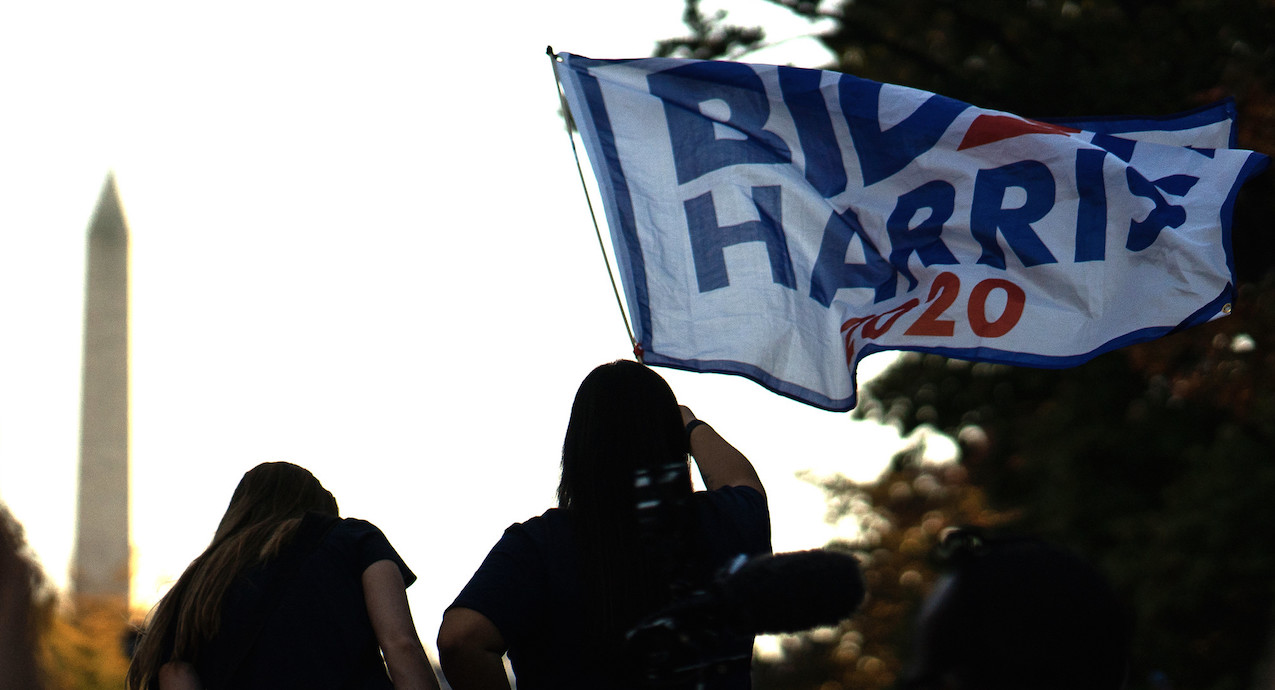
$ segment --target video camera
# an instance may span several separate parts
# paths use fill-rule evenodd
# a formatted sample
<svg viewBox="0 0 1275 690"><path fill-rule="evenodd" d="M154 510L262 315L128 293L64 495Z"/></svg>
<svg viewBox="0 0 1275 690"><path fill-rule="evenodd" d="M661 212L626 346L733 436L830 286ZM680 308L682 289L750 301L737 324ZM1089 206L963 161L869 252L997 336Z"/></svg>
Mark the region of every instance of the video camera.
<svg viewBox="0 0 1275 690"><path fill-rule="evenodd" d="M689 465L679 462L635 471L634 479L636 516L649 553L669 582L671 604L636 624L626 635L626 652L645 678L647 688L703 688L708 679L748 660L751 650L739 651L739 639L759 634L794 632L837 623L852 614L866 595L857 559L847 553L818 550L748 557L741 554L705 582L692 571L692 559L686 551L686 487L689 483Z"/></svg>
<svg viewBox="0 0 1275 690"><path fill-rule="evenodd" d="M865 591L857 559L849 554L825 550L812 550L746 558L741 555L721 571L708 586L646 618L626 634L627 649L645 671L648 688L702 688L704 681L732 664L747 660L750 654L731 651L730 642L741 636L796 632L835 624L852 614L864 598Z"/></svg>

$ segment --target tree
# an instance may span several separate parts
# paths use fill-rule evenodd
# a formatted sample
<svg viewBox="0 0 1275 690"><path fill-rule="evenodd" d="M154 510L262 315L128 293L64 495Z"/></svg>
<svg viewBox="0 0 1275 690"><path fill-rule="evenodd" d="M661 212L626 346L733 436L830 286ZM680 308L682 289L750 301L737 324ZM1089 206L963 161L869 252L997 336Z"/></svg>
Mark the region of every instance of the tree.
<svg viewBox="0 0 1275 690"><path fill-rule="evenodd" d="M26 543L23 529L4 504L0 503L0 688L64 690L88 690L122 688L128 662L123 645L127 624L112 607L101 608L83 607L78 612L60 611L56 594Z"/></svg>
<svg viewBox="0 0 1275 690"><path fill-rule="evenodd" d="M754 674L756 690L868 690L889 688L895 683L908 647L914 610L937 574L929 556L947 529L970 524L993 526L1007 523L1013 516L989 509L984 492L969 482L964 466L948 461L938 463L925 461L925 435L920 433L909 447L897 454L879 480L870 484L858 484L839 476L820 482L829 496L829 520L852 519L858 527L858 538L829 546L854 552L860 562L868 595L856 614L836 628L791 636L785 640L783 659L777 663L759 663Z"/></svg>
<svg viewBox="0 0 1275 690"><path fill-rule="evenodd" d="M1270 279L1248 288L1240 311L1232 317L1168 339L1103 356L1083 366L1060 371L959 364L932 356L910 356L868 388L875 401L858 414L883 414L906 429L929 423L958 438L973 483L986 489L991 506L1016 511L1018 526L1064 543L1099 564L1136 612L1135 680L1161 673L1182 688L1247 688L1272 621L1275 561L1264 526L1275 523L1275 469L1268 450L1275 441L1275 426L1266 411L1274 402L1275 359L1255 344L1274 342L1275 279Z"/></svg>
<svg viewBox="0 0 1275 690"><path fill-rule="evenodd" d="M81 605L77 610L54 612L49 618L42 651L44 665L50 690L116 690L123 688L129 660L125 652L125 645L129 630L128 621L121 618L114 606L97 607Z"/></svg>
<svg viewBox="0 0 1275 690"><path fill-rule="evenodd" d="M1134 609L1137 620L1132 687L1148 687L1153 676L1176 688L1239 689L1253 686L1256 667L1274 668L1275 634L1275 555L1264 527L1275 522L1275 465L1268 451L1275 443L1275 246L1265 227L1275 211L1275 176L1269 173L1248 184L1237 205L1233 238L1239 294L1230 318L1109 354L1074 369L1052 371L966 363L930 356L911 355L866 388L857 415L899 425L905 434L928 424L959 441L960 465L997 515L1010 515L1015 525L1062 543L1099 565ZM877 80L922 88L979 105L1034 117L1172 113L1233 96L1240 112L1239 147L1275 153L1275 3L1247 1L1029 0L1020 4L975 0L849 0L836 5L808 0L770 0L804 17L831 19L833 27L819 38L838 59L833 68ZM664 54L704 57L737 53L764 44L764 30L731 31L724 15L699 15L691 35L659 44ZM904 534L916 524L889 509L888 489L900 481L898 466L874 486L833 486L834 502L859 497ZM916 595L887 588L872 595L908 607ZM793 655L820 653L817 639L795 642ZM827 683L846 681L831 670ZM903 558L901 542L889 558ZM869 570L886 558L866 561Z"/></svg>

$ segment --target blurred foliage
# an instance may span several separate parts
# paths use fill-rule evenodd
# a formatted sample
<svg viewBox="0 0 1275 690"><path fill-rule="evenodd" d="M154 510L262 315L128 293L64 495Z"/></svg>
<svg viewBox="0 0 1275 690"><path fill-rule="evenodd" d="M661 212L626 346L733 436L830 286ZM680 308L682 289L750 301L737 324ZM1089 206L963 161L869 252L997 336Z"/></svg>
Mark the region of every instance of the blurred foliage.
<svg viewBox="0 0 1275 690"><path fill-rule="evenodd" d="M121 601L81 601L74 611L60 606L57 595L25 541L23 528L4 505L0 503L0 688L28 690L117 690L124 687L127 658L124 644L130 629Z"/></svg>
<svg viewBox="0 0 1275 690"><path fill-rule="evenodd" d="M96 606L82 601L75 611L51 609L46 616L46 628L42 636L41 654L48 690L118 690L124 687L128 663L125 646L131 627L116 604Z"/></svg>
<svg viewBox="0 0 1275 690"><path fill-rule="evenodd" d="M764 30L759 27L738 27L726 23L727 12L720 10L706 17L700 9L700 0L686 0L683 21L691 33L684 37L661 40L657 42L654 54L660 57L677 57L703 59L712 59L743 52L759 47L764 38Z"/></svg>
<svg viewBox="0 0 1275 690"><path fill-rule="evenodd" d="M809 20L831 22L834 27L817 37L837 60L830 67L862 77L934 91L978 105L1037 117L1170 112L1227 96L1268 100L1275 65L1271 37L1275 31L1275 8L1269 0L1033 0L1009 4L995 0L853 0L841 2L806 0L767 0ZM724 10L705 17L698 0L687 0L684 16L690 35L658 42L656 52L663 56L711 58L740 55L765 44L765 28L731 26Z"/></svg>
<svg viewBox="0 0 1275 690"><path fill-rule="evenodd" d="M928 557L947 528L974 524L997 526L1009 522L1014 516L989 509L984 492L969 482L965 468L953 462L938 464L923 462L924 442L920 440L894 457L889 468L876 483L860 485L839 476L820 482L829 496L829 521L853 520L859 531L855 541L834 544L830 547L850 551L860 560L868 595L858 612L838 627L784 638L782 661L755 664L754 687L759 690L877 690L892 687L904 661L903 652L908 646L913 612L937 574Z"/></svg>
<svg viewBox="0 0 1275 690"><path fill-rule="evenodd" d="M1230 690L1273 686L1275 653L1275 554L1268 531L1275 519L1275 277L1275 174L1267 173L1246 185L1237 204L1232 237L1239 294L1231 317L1057 371L967 363L911 354L865 388L856 416L898 425L904 433L931 426L959 442L961 473L897 461L875 485L830 485L832 505L855 515L865 527L865 568L875 585L867 609L834 635L824 631L787 640L785 661L758 670L759 688L887 687L904 648L917 591L900 587L894 576L914 570L927 583L932 574L910 555L917 543L933 544L924 515L954 520L1004 519L1074 549L1100 567L1134 609L1137 621L1131 688ZM1162 115L1233 97L1239 110L1238 146L1273 154L1275 144L1275 0L1030 0L1008 4L991 0L768 0L830 28L817 37L836 58L830 68L881 81L922 88L981 106L1038 118L1101 115ZM688 2L691 36L659 44L664 55L747 59L746 52L766 44L760 27L730 27L727 15L700 15L697 2ZM912 486L925 475L939 483L943 499L920 514L897 510L890 487ZM967 515L946 502L954 494L979 497L979 510Z"/></svg>
<svg viewBox="0 0 1275 690"><path fill-rule="evenodd" d="M1275 554L1267 528L1275 522L1275 466L1269 449L1275 445L1275 386L1275 276L1243 288L1233 316L1161 340L1102 356L1078 368L1052 371L959 362L930 355L909 355L867 388L871 401L856 413L897 423L905 429L928 423L957 438L972 483L985 489L991 506L1017 512L1016 526L1069 546L1099 565L1137 614L1133 677L1137 682L1161 674L1176 688L1248 688L1275 620Z"/></svg>

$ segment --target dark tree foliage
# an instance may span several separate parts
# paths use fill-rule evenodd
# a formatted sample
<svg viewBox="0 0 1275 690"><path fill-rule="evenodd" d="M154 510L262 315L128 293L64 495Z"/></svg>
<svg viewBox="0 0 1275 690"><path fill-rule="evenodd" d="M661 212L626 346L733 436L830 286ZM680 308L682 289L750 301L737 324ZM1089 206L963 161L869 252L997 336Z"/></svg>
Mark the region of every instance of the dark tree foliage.
<svg viewBox="0 0 1275 690"><path fill-rule="evenodd" d="M1270 419L1252 414L1272 404L1271 388L1259 389L1272 373L1271 356L1249 348L1250 339L1275 337L1270 325L1275 314L1269 295L1262 302L1264 317L1253 321L1235 317L1181 336L1206 352L1185 371L1151 373L1174 362L1159 359L1169 344L1110 354L1083 366L1058 372L962 363L931 356L910 356L870 387L875 400L891 402L888 417L906 428L929 423L957 437L972 483L987 491L991 505L1016 512L1018 527L1066 544L1097 563L1133 608L1137 619L1134 667L1135 681L1160 673L1182 688L1246 688L1269 633L1275 587L1275 558L1269 527L1275 524L1275 466L1269 450L1275 440ZM1234 332L1245 323L1264 326L1255 334Z"/></svg>
<svg viewBox="0 0 1275 690"><path fill-rule="evenodd" d="M838 60L831 67L863 77L934 91L978 105L1037 117L1112 114L1150 114L1171 112L1226 96L1243 99L1268 89L1275 71L1272 37L1275 33L1275 8L1269 0L1027 0L1010 4L996 0L851 0L839 3L804 0L768 0L805 18L834 20L835 28L818 37ZM684 17L692 35L659 42L658 54L705 58L735 55L763 44L764 28L730 26L723 11L706 20L697 0L688 0Z"/></svg>
<svg viewBox="0 0 1275 690"><path fill-rule="evenodd" d="M883 690L894 685L910 642L912 613L937 575L929 556L947 528L973 524L994 526L1008 522L1012 516L989 509L984 491L970 483L965 468L955 463L934 464L923 462L924 442L919 442L896 455L878 482L862 486L839 477L822 483L829 496L830 520L852 519L860 529L855 540L832 546L854 552L860 561L868 595L856 614L834 630L825 630L785 639L783 660L755 664L754 687L758 690Z"/></svg>
<svg viewBox="0 0 1275 690"><path fill-rule="evenodd" d="M856 415L898 424L905 433L927 424L958 440L969 488L983 492L994 515L1012 516L1016 525L1067 545L1099 565L1134 610L1137 628L1130 688L1233 690L1270 686L1275 661L1275 347L1275 173L1249 182L1237 205L1233 238L1239 293L1230 317L1097 358L1081 367L1055 371L967 363L911 354L865 389ZM867 78L921 88L982 106L1034 117L1169 114L1231 97L1240 109L1238 146L1275 155L1275 3L1270 0L1028 0L1022 3L993 0L768 0L803 16L831 18L832 28L819 38L837 59L829 67ZM775 678L785 664L762 671L770 687L854 687L845 666L862 667L863 655L850 660L844 650L869 643L862 613L837 641L794 641L785 663L791 671L821 669L823 684L808 678L790 686ZM692 36L660 44L665 55L735 58L764 42L763 30L732 28L720 13L706 21L695 2L687 2ZM918 527L914 518L891 510L889 489L919 470L896 464L876 486L829 486L833 502L859 501L902 533ZM891 586L872 595L903 611L890 625L906 619L916 595ZM896 651L875 654L892 673L907 632L887 633L876 625L874 635L889 637ZM904 556L887 546L866 562L868 570ZM966 486L940 474L933 476L949 491ZM863 687L886 687L880 678Z"/></svg>
<svg viewBox="0 0 1275 690"><path fill-rule="evenodd" d="M658 57L676 56L685 58L710 59L728 56L735 52L743 52L758 47L764 39L764 31L758 27L738 27L726 23L726 11L719 11L706 17L700 9L700 0L687 0L682 19L691 32L688 36L658 41L654 53Z"/></svg>

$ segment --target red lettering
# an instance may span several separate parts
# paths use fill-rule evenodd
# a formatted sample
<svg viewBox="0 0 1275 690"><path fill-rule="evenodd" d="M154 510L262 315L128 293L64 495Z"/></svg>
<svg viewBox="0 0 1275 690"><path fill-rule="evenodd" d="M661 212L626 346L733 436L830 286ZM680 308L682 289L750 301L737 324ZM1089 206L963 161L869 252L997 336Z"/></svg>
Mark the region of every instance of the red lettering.
<svg viewBox="0 0 1275 690"><path fill-rule="evenodd" d="M853 336L853 331L862 325L861 335L866 339L874 339L888 332L898 320L902 316L920 304L919 300L914 298L899 306L882 314L851 318L842 323L841 329L845 342L847 361L848 365L852 362L854 353ZM879 319L889 316L883 323Z"/></svg>
<svg viewBox="0 0 1275 690"><path fill-rule="evenodd" d="M1025 307L1026 297L1023 289L1011 281L998 278L988 278L976 284L969 296L967 307L968 322L973 333L982 338L998 338L1008 333L1019 323ZM942 272L931 283L925 311L905 330L905 335L917 336L952 337L955 333L956 320L942 318L959 297L961 286L959 277L951 272ZM912 298L903 304L884 313L851 318L844 321L840 329L844 339L847 364L852 366L855 352L855 331L860 330L859 337L868 340L876 339L890 331L900 318L921 304L919 298ZM987 313L987 301L995 289L1004 291L1006 299L1005 307L995 319L989 320Z"/></svg>
<svg viewBox="0 0 1275 690"><path fill-rule="evenodd" d="M929 306L913 324L904 333L908 335L949 337L953 336L955 321L948 319L938 319L954 302L959 294L960 286L959 278L953 273L945 272L937 276L931 286L928 299Z"/></svg>
<svg viewBox="0 0 1275 690"><path fill-rule="evenodd" d="M864 322L873 317L858 317L850 319L844 322L841 328L845 344L847 365L853 367L853 356L855 351L852 334L854 329Z"/></svg>
<svg viewBox="0 0 1275 690"><path fill-rule="evenodd" d="M975 286L971 293L968 306L968 317L971 328L975 335L986 338L996 338L1004 335L1014 328L1021 318L1025 303L1025 294L1022 288L1010 281L997 278L991 278L982 281ZM1006 294L1006 304L1000 316L989 322L986 313L986 301L994 289L1003 289Z"/></svg>
<svg viewBox="0 0 1275 690"><path fill-rule="evenodd" d="M870 321L864 324L861 335L868 339L874 339L889 331L901 316L919 305L919 299L913 298L902 305L880 315L872 317ZM881 317L890 315L883 325L877 322Z"/></svg>

